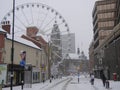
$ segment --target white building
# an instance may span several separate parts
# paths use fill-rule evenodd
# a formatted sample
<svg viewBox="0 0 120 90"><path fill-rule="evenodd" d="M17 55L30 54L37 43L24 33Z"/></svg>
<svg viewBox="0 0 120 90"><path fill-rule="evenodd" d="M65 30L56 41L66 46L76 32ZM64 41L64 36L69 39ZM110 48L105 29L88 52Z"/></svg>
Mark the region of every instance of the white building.
<svg viewBox="0 0 120 90"><path fill-rule="evenodd" d="M70 34L66 34L61 36L62 42L62 52L63 54L68 53L75 53L75 33L68 33Z"/></svg>
<svg viewBox="0 0 120 90"><path fill-rule="evenodd" d="M83 51L79 54L69 54L69 58L67 60L66 58L64 62L65 66L65 74L69 75L72 74L84 73L85 71L85 73L88 72L89 68L88 70L89 66L88 68L88 62L87 58L84 53Z"/></svg>

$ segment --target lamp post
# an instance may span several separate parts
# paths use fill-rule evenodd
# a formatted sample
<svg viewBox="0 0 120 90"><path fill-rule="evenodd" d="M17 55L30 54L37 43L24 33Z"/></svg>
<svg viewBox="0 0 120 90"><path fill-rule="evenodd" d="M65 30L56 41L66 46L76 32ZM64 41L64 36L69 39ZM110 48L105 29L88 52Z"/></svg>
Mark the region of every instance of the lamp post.
<svg viewBox="0 0 120 90"><path fill-rule="evenodd" d="M48 41L48 76L50 80L51 76L51 61L49 60L51 60L50 47L50 41Z"/></svg>
<svg viewBox="0 0 120 90"><path fill-rule="evenodd" d="M119 62L118 64L118 58L117 45L117 40L115 39L116 37L116 32L113 33L114 37L114 49L115 55L114 53L115 65L115 70L117 71L115 71L118 77L119 73L119 69L118 71L119 67L118 69L119 64L118 66ZM113 67L114 67L114 66L113 65ZM117 77L117 79L118 79L118 78Z"/></svg>
<svg viewBox="0 0 120 90"><path fill-rule="evenodd" d="M13 17L12 30L12 41L11 54L11 81L10 90L13 90L13 67L14 55L14 22L15 10L15 0L13 0Z"/></svg>
<svg viewBox="0 0 120 90"><path fill-rule="evenodd" d="M79 70L80 72L80 67L78 65L77 69L78 73L78 84L79 82L79 78L80 74Z"/></svg>

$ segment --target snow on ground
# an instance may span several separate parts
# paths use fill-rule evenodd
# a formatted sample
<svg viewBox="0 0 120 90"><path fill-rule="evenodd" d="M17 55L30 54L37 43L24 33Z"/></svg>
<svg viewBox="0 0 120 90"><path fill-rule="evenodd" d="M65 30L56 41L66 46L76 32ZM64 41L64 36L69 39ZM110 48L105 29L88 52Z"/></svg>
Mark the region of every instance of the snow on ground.
<svg viewBox="0 0 120 90"><path fill-rule="evenodd" d="M79 80L79 84L78 81L78 77L74 77L73 79L67 87L67 90L94 90L93 86L90 84L90 78L80 77Z"/></svg>
<svg viewBox="0 0 120 90"><path fill-rule="evenodd" d="M78 81L78 77L76 76L71 76L67 77L63 77L62 79L58 79L52 80L51 84L48 79L45 83L32 84L32 88L25 88L25 86L23 90L119 90L120 88L120 81L110 81L110 87L111 88L107 89L104 87L103 86L102 81L99 79L95 79L94 85L91 85L90 83L90 79L88 76L87 78L83 76L82 75L79 79L79 84ZM17 86L12 88L14 89L12 90L22 90L21 87L22 86ZM10 90L9 86L8 88L4 88L1 90Z"/></svg>
<svg viewBox="0 0 120 90"><path fill-rule="evenodd" d="M95 83L94 88L97 90L119 90L120 88L120 81L115 81L111 80L110 83L110 87L111 88L107 89L104 87L103 86L102 81L99 79L95 79Z"/></svg>

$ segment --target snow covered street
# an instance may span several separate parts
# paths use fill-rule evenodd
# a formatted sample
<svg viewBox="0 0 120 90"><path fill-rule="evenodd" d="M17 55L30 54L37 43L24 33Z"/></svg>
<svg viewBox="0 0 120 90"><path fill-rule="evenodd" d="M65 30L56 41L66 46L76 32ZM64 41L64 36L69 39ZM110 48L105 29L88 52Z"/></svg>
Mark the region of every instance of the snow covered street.
<svg viewBox="0 0 120 90"><path fill-rule="evenodd" d="M79 79L79 83L78 81L78 77L76 76L71 76L67 77L63 77L62 79L56 79L52 80L51 84L48 79L45 83L32 84L32 88L27 88L24 86L23 90L119 90L120 88L120 82L118 81L110 81L110 87L111 88L107 89L104 87L103 86L102 81L99 79L95 79L94 85L91 85L90 80L90 79L88 76L87 78L83 76L82 75ZM14 89L12 90L22 90L21 87L22 86L17 86L12 88ZM10 88L4 88L1 90L10 90Z"/></svg>

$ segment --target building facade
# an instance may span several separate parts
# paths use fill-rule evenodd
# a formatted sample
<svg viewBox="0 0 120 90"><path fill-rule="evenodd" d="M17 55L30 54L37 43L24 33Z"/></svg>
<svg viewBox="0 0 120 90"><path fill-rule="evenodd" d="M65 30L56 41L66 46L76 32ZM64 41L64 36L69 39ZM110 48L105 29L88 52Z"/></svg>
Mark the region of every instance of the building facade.
<svg viewBox="0 0 120 90"><path fill-rule="evenodd" d="M93 24L94 40L94 48L96 48L103 42L105 38L109 35L116 24L116 0L99 0L101 1L96 1L94 7L92 15L93 19Z"/></svg>
<svg viewBox="0 0 120 90"><path fill-rule="evenodd" d="M89 47L89 68L90 72L93 72L94 64L94 42L92 41Z"/></svg>
<svg viewBox="0 0 120 90"><path fill-rule="evenodd" d="M119 50L120 48L120 36L119 38L120 34L120 23L119 25L120 21L120 1L118 0L102 0L100 1L96 1L95 6L93 12L93 17L95 16L95 12L96 13L98 13L99 17L98 15L99 19L101 15L101 17L104 20L94 20L96 18L93 18L93 27L95 25L94 22L95 21L98 23L102 21L107 22L112 21L111 24L109 23L110 26L105 28L100 28L103 26L101 25L106 26L107 24L108 23L104 24L106 23L100 25L100 23L98 26L102 26L96 29L94 27L94 49L94 54L90 55L90 57L94 57L94 66L93 71L94 69L95 75L96 77L100 78L100 71L103 70L104 70L104 73L108 80L109 79L116 79L112 77L116 74L117 75L116 80L120 80L120 71L119 73L120 65L120 58L119 60L120 54ZM100 30L98 32L101 33L103 36L104 33L106 36L101 43L96 44L97 39L96 38L97 37L95 32L96 32L95 30ZM99 15L98 11L96 12L95 7L97 7L98 5L100 10L103 8L107 10L104 11L99 11L103 13L100 15ZM110 30L110 33L105 33L105 32L102 34L101 31L102 29L102 31L107 31L109 32ZM108 13L112 13L110 14L108 16ZM103 18L102 17L102 15L104 15ZM99 40L100 38L99 39L98 37L99 42L101 40ZM91 50L90 48L90 52L92 52ZM100 35L99 33L99 37L101 36ZM110 7L109 8L109 9L106 8ZM101 6L101 9L100 8Z"/></svg>
<svg viewBox="0 0 120 90"><path fill-rule="evenodd" d="M62 52L64 55L68 53L75 53L75 33L68 33L70 34L65 34L61 36L62 42Z"/></svg>
<svg viewBox="0 0 120 90"><path fill-rule="evenodd" d="M42 79L47 80L49 77L49 70L48 59L45 52L42 48L40 48L31 42L22 38L17 38L17 36L14 40L14 55L13 68L14 68L13 70L14 74L13 83L15 85L20 85L21 83L22 78L23 76L22 77L23 72L28 76L29 76L24 70L21 65L20 62L22 60L21 55L21 51L25 51L26 52L25 61L26 65L25 66L29 65L30 67L31 65L31 69L29 69L31 73L31 83L43 82L42 81L44 80ZM12 41L8 34L7 36L1 29L0 34L1 41L0 39L1 49L2 47L0 55L1 56L0 61L1 61L0 64L0 68L6 67L6 71L5 70L4 72L6 72L6 74L7 75L3 75L3 72L3 71L1 71L1 75L0 76L1 80L4 79L4 85L10 85L11 66L11 51ZM5 76L6 78L2 78ZM3 70L1 68L0 70ZM4 38L3 36L4 34Z"/></svg>
<svg viewBox="0 0 120 90"><path fill-rule="evenodd" d="M89 62L90 61L88 61L86 56L85 55L83 51L82 52L81 51L79 55L75 54L70 54L69 53L68 58L65 59L63 63L64 67L64 74L67 75L78 75L78 73L84 73L82 74L90 72L89 71L89 64L88 66Z"/></svg>

